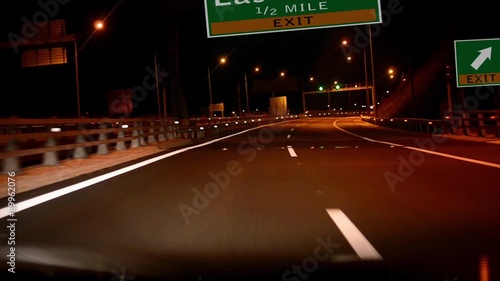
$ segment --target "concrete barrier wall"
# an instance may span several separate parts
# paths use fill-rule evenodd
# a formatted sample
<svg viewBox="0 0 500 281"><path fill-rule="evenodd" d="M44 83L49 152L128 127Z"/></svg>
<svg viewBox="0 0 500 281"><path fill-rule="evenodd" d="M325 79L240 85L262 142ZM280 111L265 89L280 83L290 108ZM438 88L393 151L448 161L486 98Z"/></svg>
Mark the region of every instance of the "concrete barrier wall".
<svg viewBox="0 0 500 281"><path fill-rule="evenodd" d="M0 119L0 159L2 166L2 173L9 172L19 172L22 168L32 165L59 165L60 159L77 158L86 158L93 154L105 155L115 150L125 150L137 147L151 145L158 145L173 139L184 139L195 141L224 135L232 132L266 124L288 120L299 116L256 116L241 118L236 117L224 118L200 118L184 120L178 120L170 118L96 119L24 119L12 118Z"/></svg>

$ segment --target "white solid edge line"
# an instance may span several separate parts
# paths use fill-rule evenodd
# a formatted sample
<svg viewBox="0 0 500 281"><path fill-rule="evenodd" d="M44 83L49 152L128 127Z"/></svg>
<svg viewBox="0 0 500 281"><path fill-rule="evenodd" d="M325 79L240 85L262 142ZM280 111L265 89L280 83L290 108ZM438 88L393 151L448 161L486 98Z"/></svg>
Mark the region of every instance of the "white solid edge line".
<svg viewBox="0 0 500 281"><path fill-rule="evenodd" d="M337 120L332 124L339 130L343 132L359 138L363 139L367 141L389 145L422 152L426 153L440 156L448 158L462 161L491 167L500 169L500 164L493 163L480 160L463 157L444 153L437 152L432 150L422 149L420 148L387 142L375 140L358 135L341 128L336 124L340 119Z"/></svg>
<svg viewBox="0 0 500 281"><path fill-rule="evenodd" d="M201 147L238 135L254 130L270 126L295 121L291 120L275 124L269 124L249 129L216 139L200 144L184 148L161 155L117 170L112 172L71 185L45 194L34 197L18 203L14 203L15 211L13 212L10 211L8 206L0 209L0 219L10 216L10 214L19 212L51 200L87 187L131 171L178 154Z"/></svg>
<svg viewBox="0 0 500 281"><path fill-rule="evenodd" d="M329 215L345 237L360 259L365 260L383 260L383 258L358 229L340 209L326 209Z"/></svg>
<svg viewBox="0 0 500 281"><path fill-rule="evenodd" d="M287 146L288 151L291 157L296 157L298 156L292 147L293 146Z"/></svg>

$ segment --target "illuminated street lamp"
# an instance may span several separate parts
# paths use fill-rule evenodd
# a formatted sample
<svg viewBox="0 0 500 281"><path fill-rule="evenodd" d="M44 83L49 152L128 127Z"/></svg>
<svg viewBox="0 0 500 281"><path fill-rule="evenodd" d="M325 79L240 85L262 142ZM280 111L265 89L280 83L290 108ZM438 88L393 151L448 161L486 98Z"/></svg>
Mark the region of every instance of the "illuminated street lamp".
<svg viewBox="0 0 500 281"><path fill-rule="evenodd" d="M395 70L393 68L389 68L388 71L389 78L392 79L395 77Z"/></svg>
<svg viewBox="0 0 500 281"><path fill-rule="evenodd" d="M101 20L97 20L94 22L94 26L95 30L100 30L104 28L104 22Z"/></svg>
<svg viewBox="0 0 500 281"><path fill-rule="evenodd" d="M76 81L77 103L77 114L78 118L81 118L81 114L80 95L79 76L78 57L79 48L78 47L77 38L75 38L74 45L74 49L75 55L74 53L75 61L75 71ZM81 50L95 33L96 32L102 30L104 27L104 22L100 20L98 20L94 22L94 29L92 33L81 46L80 49Z"/></svg>

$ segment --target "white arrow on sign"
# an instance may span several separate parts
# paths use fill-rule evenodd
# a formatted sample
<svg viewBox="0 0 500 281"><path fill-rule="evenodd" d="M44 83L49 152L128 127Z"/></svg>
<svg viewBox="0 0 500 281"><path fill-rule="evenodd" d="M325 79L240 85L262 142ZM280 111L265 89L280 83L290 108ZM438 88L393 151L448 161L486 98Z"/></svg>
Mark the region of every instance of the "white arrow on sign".
<svg viewBox="0 0 500 281"><path fill-rule="evenodd" d="M492 47L490 47L479 51L480 54L479 55L474 61L471 65L475 70L478 70L487 59L491 60L492 51Z"/></svg>

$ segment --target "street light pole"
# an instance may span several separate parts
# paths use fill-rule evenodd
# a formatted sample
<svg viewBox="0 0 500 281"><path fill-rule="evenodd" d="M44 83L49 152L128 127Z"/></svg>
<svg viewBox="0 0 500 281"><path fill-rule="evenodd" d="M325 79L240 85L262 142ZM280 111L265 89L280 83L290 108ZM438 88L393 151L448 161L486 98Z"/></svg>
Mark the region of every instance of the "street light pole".
<svg viewBox="0 0 500 281"><path fill-rule="evenodd" d="M364 64L365 78L366 96L366 105L369 111L370 101L369 93L368 82L368 77L367 60L366 48L367 47L363 48L364 52Z"/></svg>
<svg viewBox="0 0 500 281"><path fill-rule="evenodd" d="M211 72L209 63L207 63L208 78L208 82L210 99L209 112L211 118L213 115L213 106L212 93L211 76ZM225 57L221 57L219 60L219 62L215 68L214 67L214 72L221 64L225 64L226 63L226 59Z"/></svg>
<svg viewBox="0 0 500 281"><path fill-rule="evenodd" d="M209 108L209 114L211 118L212 116L212 94L211 77L210 68L211 67L207 66L208 72L208 76L209 92L210 101Z"/></svg>
<svg viewBox="0 0 500 281"><path fill-rule="evenodd" d="M241 106L241 96L240 87L240 83L238 83L237 86L238 102L238 113L240 117L242 115Z"/></svg>
<svg viewBox="0 0 500 281"><path fill-rule="evenodd" d="M163 114L164 118L167 118L167 103L166 98L167 98L166 94L167 88L166 90L167 86L165 82L162 93L163 95Z"/></svg>
<svg viewBox="0 0 500 281"><path fill-rule="evenodd" d="M78 57L78 49L77 44L77 40L75 37L74 45L74 49L75 55L74 53L75 63L75 67L76 83L77 103L77 118L81 118L80 99L80 95L79 76Z"/></svg>
<svg viewBox="0 0 500 281"><path fill-rule="evenodd" d="M372 38L371 25L368 25L369 29L369 35L370 55L371 62L372 80L372 99L373 107L374 117L377 117L377 105L376 94L375 79L374 64L373 55Z"/></svg>
<svg viewBox="0 0 500 281"><path fill-rule="evenodd" d="M328 107L328 111L331 111L331 101L330 92L331 91L327 90Z"/></svg>
<svg viewBox="0 0 500 281"><path fill-rule="evenodd" d="M80 95L79 74L78 57L78 53L79 51L77 43L78 39L79 38L75 37L74 42L74 47L75 69L76 83L77 101L77 114L78 118L81 118L81 114ZM89 41L94 34L98 31L103 29L104 27L104 22L100 20L98 20L94 22L94 29L92 33L91 34L81 46L80 49L83 49Z"/></svg>
<svg viewBox="0 0 500 281"><path fill-rule="evenodd" d="M156 88L157 96L158 114L158 115L161 119L161 114L160 97L160 91L158 75L158 67L156 51L154 53L155 75Z"/></svg>
<svg viewBox="0 0 500 281"><path fill-rule="evenodd" d="M245 71L244 76L245 89L246 99L246 104L247 114L251 113L250 112L249 107L249 103L248 90L247 75Z"/></svg>

